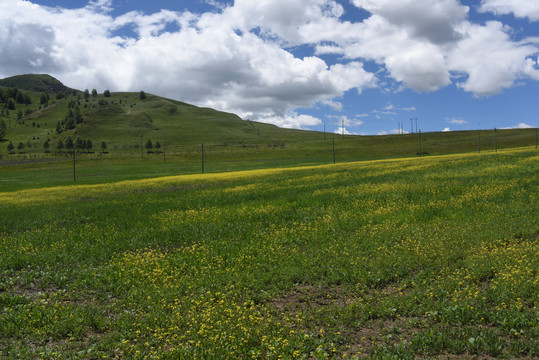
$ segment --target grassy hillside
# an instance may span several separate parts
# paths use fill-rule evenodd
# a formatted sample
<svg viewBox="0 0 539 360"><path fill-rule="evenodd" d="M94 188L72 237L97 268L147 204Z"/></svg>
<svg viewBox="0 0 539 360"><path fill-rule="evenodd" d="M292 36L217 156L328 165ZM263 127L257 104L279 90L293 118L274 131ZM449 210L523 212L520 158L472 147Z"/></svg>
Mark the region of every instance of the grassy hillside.
<svg viewBox="0 0 539 360"><path fill-rule="evenodd" d="M278 359L371 358L375 359L506 358L534 359L539 357L539 324L537 314L539 287L539 197L539 155L535 149L484 154L450 155L232 173L179 176L96 185L68 186L0 193L0 358L41 359L142 358L179 359Z"/></svg>
<svg viewBox="0 0 539 360"><path fill-rule="evenodd" d="M57 148L58 141L65 143L67 139L91 140L92 150L79 150L77 156L80 173L79 182L115 181L123 173L126 179L201 172L201 145L204 144L205 172L211 172L289 166L323 164L338 162L470 152L490 151L522 147L535 147L537 129L503 130L492 130L432 133L418 134L375 136L345 136L309 131L282 129L272 125L242 120L236 115L199 107L149 94L142 100L139 93L113 93L107 98L104 94L86 95L82 92L68 92L66 97L51 93L48 100L41 104L43 93L31 91L32 86L21 81L17 83L31 99L31 105L16 104L14 110L1 112L0 121L4 121L7 127L5 138L0 144L0 174L7 174L0 185L5 188L19 188L42 181L42 186L49 186L71 178L69 150ZM79 111L80 117L71 127L65 124L68 114ZM39 82L42 76L24 76L25 82ZM146 150L145 146L148 140L161 147ZM104 153L101 148L103 141L107 147ZM43 148L46 140L49 145L48 149ZM7 147L11 143L13 148L10 152ZM25 174L26 170L31 171L31 175Z"/></svg>
<svg viewBox="0 0 539 360"><path fill-rule="evenodd" d="M60 81L49 75L45 74L28 74L26 75L19 75L2 79L0 79L0 86L2 87L17 88L34 92L47 92L56 94L62 92L73 92L74 90L63 85Z"/></svg>

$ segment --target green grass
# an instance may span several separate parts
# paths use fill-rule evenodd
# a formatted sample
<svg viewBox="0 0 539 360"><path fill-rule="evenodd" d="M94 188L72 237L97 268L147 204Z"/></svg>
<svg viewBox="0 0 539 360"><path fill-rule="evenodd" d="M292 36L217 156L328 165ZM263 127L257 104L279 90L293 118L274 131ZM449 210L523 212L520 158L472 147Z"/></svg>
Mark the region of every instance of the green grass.
<svg viewBox="0 0 539 360"><path fill-rule="evenodd" d="M383 160L320 166L178 176L83 185L40 188L39 182L24 185L25 190L0 192L0 358L46 359L129 358L138 359L277 358L302 359L366 357L381 359L402 359L451 357L534 358L539 357L539 321L537 314L539 287L539 245L538 152L533 148L485 153ZM34 170L18 168L20 178ZM115 164L120 170L131 164Z"/></svg>
<svg viewBox="0 0 539 360"><path fill-rule="evenodd" d="M4 79L0 79L0 87L15 88L36 92L46 92L50 93L65 92L71 92L74 90L65 86L58 80L47 74L29 74L25 75L21 75L9 77Z"/></svg>
<svg viewBox="0 0 539 360"><path fill-rule="evenodd" d="M86 100L82 93L70 94L64 99L56 99L53 93L47 106L38 105L41 93L24 90L33 98L30 106L17 104L15 109L1 119L7 124L6 138L0 145L0 162L19 162L25 160L60 157L55 147L59 139L78 138L92 140L94 157L99 154L101 141L107 142L107 151L111 157L125 158L114 162L126 162L129 157L136 159L140 154L141 140L143 148L148 139L166 145L167 151L181 162L193 160L201 144L205 145L210 157L209 161L229 163L239 161L269 164L273 167L307 163L322 164L332 161L332 141L335 140L336 156L339 162L415 156L419 154L419 134L376 136L346 136L310 131L282 129L272 125L242 120L236 115L199 107L149 94L142 101L137 93L113 93L107 99L101 94ZM479 151L479 137L482 151L495 150L494 130L427 133L421 135L421 155L433 155ZM496 136L498 149L505 149L536 145L536 129L519 129L515 130L498 130ZM56 133L56 124L63 120L73 102L77 103L84 119L75 129ZM19 83L29 89L35 88L31 85L44 81L38 76L25 76L21 78L31 84ZM9 155L7 145L10 141L17 145L21 141L26 147ZM46 154L42 143L50 139L50 152ZM17 120L18 110L33 112ZM247 163L243 168L250 168Z"/></svg>

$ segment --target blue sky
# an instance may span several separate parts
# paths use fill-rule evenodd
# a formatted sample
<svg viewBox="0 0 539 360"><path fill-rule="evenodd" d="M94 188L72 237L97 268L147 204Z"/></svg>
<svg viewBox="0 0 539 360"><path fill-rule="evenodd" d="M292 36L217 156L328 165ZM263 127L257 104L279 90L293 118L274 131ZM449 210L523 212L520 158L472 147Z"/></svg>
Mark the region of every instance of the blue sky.
<svg viewBox="0 0 539 360"><path fill-rule="evenodd" d="M416 118L421 131L450 131L494 128L539 127L539 1L521 0L205 0L177 1L102 0L3 0L0 4L0 78L25 73L49 73L73 88L119 91L143 91L235 113L242 117L286 127L348 133L373 135L396 133L402 123L406 132L412 131L410 118Z"/></svg>

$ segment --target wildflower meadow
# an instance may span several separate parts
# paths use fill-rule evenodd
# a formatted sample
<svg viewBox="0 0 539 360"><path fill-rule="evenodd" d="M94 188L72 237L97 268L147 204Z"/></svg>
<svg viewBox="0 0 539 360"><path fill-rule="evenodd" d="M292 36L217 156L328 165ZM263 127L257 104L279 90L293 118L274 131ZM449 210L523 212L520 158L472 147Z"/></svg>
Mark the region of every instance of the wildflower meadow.
<svg viewBox="0 0 539 360"><path fill-rule="evenodd" d="M530 149L337 164L319 166L166 177L101 184L34 188L0 193L0 358L19 359L318 359L375 358L379 359L452 358L539 358L539 152Z"/></svg>

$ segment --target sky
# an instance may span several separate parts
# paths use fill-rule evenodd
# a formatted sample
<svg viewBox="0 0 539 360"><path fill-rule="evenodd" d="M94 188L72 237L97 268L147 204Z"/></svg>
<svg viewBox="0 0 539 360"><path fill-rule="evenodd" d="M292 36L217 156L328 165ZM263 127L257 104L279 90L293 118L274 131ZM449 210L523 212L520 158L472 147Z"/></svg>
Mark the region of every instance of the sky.
<svg viewBox="0 0 539 360"><path fill-rule="evenodd" d="M417 132L539 127L539 0L145 0L0 0L0 78L27 73L48 73L72 88L118 91L143 91L197 105L235 113L244 119L270 123L283 127L351 134L374 135Z"/></svg>

